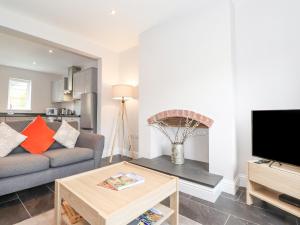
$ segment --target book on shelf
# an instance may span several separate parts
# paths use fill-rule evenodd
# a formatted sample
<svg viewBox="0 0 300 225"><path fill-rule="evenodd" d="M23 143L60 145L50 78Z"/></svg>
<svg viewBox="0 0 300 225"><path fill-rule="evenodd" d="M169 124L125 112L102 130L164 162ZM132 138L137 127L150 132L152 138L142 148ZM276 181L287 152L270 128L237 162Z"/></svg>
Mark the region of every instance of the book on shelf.
<svg viewBox="0 0 300 225"><path fill-rule="evenodd" d="M163 216L161 212L158 210L154 208L151 209L147 211L137 218L127 225L152 225L159 221Z"/></svg>
<svg viewBox="0 0 300 225"><path fill-rule="evenodd" d="M140 184L144 182L144 178L134 173L119 173L113 176L112 176L98 184L100 186L108 189L117 190L122 190Z"/></svg>

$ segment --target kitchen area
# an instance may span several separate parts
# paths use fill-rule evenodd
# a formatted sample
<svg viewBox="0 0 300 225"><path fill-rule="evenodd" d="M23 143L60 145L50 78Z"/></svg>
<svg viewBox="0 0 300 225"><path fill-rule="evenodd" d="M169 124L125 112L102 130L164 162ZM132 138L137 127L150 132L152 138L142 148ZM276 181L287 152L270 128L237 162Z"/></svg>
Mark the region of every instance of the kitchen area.
<svg viewBox="0 0 300 225"><path fill-rule="evenodd" d="M62 120L71 121L77 121L81 130L88 132L96 133L97 129L97 77L98 75L97 68L92 67L83 70L79 67L73 66L68 68L68 76L58 80L52 81L51 86L51 99L52 105L45 109L45 112L37 113L24 112L22 113L15 112L11 110L5 113L3 112L0 113L0 122L10 121L33 120L38 115L42 116L46 120L50 122L57 121L61 122Z"/></svg>
<svg viewBox="0 0 300 225"><path fill-rule="evenodd" d="M97 68L92 67L81 70L81 68L76 66L68 67L68 77L64 77L64 79L53 81L52 84L51 95L53 108L46 108L46 116L49 121L62 121L62 119L69 121L78 121L81 130L83 131L97 133L97 94L98 72Z"/></svg>
<svg viewBox="0 0 300 225"><path fill-rule="evenodd" d="M82 132L86 132L97 133L97 113L98 79L98 64L97 59L90 58L47 45L16 37L10 34L0 33L0 122L13 121L28 121L32 120L39 115L48 122L67 120L68 122L73 121L77 121Z"/></svg>

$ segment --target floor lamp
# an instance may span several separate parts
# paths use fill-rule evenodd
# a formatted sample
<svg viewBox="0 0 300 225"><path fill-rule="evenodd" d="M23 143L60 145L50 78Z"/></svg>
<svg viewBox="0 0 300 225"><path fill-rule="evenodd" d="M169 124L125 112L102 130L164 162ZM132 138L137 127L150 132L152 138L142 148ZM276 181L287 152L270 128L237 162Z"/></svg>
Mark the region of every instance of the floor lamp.
<svg viewBox="0 0 300 225"><path fill-rule="evenodd" d="M111 163L113 157L116 138L117 137L119 132L119 128L121 128L122 133L121 140L121 144L122 156L124 155L125 139L126 139L125 134L125 130L127 129L128 138L130 150L134 153L134 148L131 134L129 129L127 112L126 107L126 101L132 99L134 96L134 87L130 85L118 84L120 85L113 85L112 90L113 99L121 101L120 102L120 107L116 124L113 135L113 139L110 158L109 162Z"/></svg>

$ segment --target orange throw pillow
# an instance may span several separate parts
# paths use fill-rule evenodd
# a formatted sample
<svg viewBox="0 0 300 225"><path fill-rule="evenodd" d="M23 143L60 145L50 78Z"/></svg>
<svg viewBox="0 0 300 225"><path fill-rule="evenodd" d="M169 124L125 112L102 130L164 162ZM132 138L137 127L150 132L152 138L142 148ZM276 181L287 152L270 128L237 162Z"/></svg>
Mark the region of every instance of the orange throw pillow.
<svg viewBox="0 0 300 225"><path fill-rule="evenodd" d="M29 124L22 132L23 135L27 136L27 138L21 145L24 149L33 154L40 154L46 151L53 144L55 140L53 138L55 131L54 131L48 127L46 123L42 118L41 116L37 116L34 121Z"/></svg>

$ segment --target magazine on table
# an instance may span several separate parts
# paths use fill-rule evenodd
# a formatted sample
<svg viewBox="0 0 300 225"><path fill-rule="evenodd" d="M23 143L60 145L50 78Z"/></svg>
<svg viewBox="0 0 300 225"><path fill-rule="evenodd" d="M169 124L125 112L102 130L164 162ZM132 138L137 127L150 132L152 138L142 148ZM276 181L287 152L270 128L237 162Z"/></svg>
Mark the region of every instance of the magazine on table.
<svg viewBox="0 0 300 225"><path fill-rule="evenodd" d="M147 211L137 218L127 225L152 225L156 223L158 221L163 217L162 213L158 210L154 208L151 209Z"/></svg>
<svg viewBox="0 0 300 225"><path fill-rule="evenodd" d="M140 184L144 182L144 178L134 173L124 173L120 172L120 173L110 177L99 184L98 185L103 187L106 188L114 190L118 190L118 191Z"/></svg>

